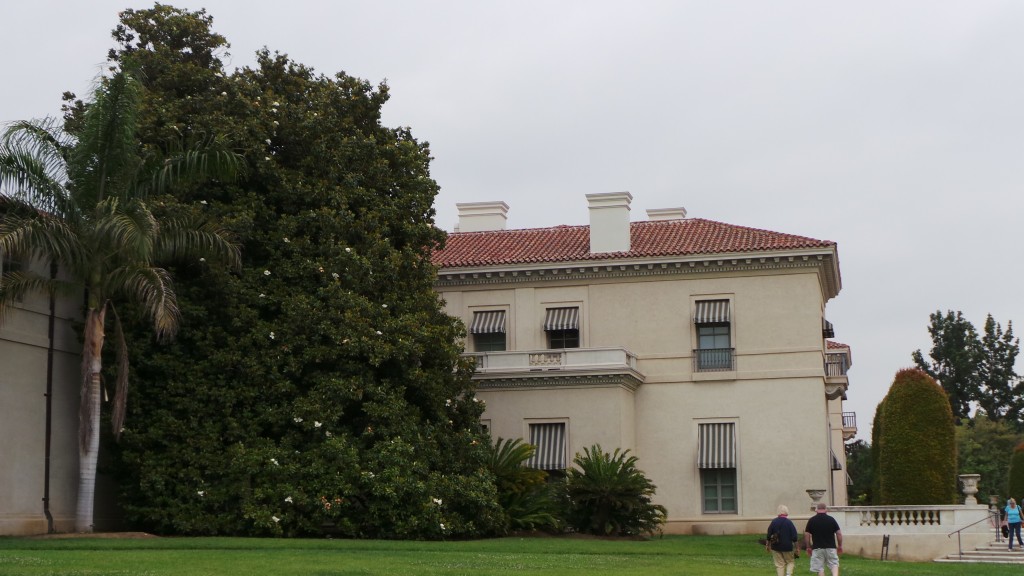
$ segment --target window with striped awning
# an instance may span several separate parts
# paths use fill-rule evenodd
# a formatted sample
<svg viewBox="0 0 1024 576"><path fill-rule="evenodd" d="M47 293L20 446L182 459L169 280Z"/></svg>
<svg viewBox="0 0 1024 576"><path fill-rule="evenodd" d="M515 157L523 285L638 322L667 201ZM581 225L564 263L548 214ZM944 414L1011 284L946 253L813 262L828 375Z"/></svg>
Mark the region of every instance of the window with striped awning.
<svg viewBox="0 0 1024 576"><path fill-rule="evenodd" d="M831 470L834 471L842 470L843 469L842 465L839 460L834 451L830 450L831 460Z"/></svg>
<svg viewBox="0 0 1024 576"><path fill-rule="evenodd" d="M563 307L561 308L547 308L544 326L544 331L567 330L579 330L579 307Z"/></svg>
<svg viewBox="0 0 1024 576"><path fill-rule="evenodd" d="M535 453L527 462L526 466L542 470L564 470L566 466L566 425L563 421L559 423L529 424L530 444L536 447Z"/></svg>
<svg viewBox="0 0 1024 576"><path fill-rule="evenodd" d="M505 310L496 310L494 311L486 311L474 312L473 319L469 329L470 334L483 334L506 333L505 322Z"/></svg>
<svg viewBox="0 0 1024 576"><path fill-rule="evenodd" d="M711 423L698 425L698 468L707 469L736 468L735 423Z"/></svg>
<svg viewBox="0 0 1024 576"><path fill-rule="evenodd" d="M729 323L730 317L729 300L707 300L705 301L697 301L695 306L694 321L695 324L706 324Z"/></svg>

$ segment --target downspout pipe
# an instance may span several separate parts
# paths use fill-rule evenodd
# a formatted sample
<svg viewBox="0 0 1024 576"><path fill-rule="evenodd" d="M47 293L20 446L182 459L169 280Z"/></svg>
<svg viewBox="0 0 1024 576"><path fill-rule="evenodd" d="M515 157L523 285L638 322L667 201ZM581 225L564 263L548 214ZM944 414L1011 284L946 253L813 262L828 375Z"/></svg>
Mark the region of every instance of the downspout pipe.
<svg viewBox="0 0 1024 576"><path fill-rule="evenodd" d="M52 431L52 409L54 346L56 296L52 289L49 296L48 337L47 366L45 403L45 443L44 454L45 462L44 466L43 511L47 521L47 533L52 534L56 532L50 506L51 447ZM51 281L56 279L57 265L55 261L50 262L50 277Z"/></svg>

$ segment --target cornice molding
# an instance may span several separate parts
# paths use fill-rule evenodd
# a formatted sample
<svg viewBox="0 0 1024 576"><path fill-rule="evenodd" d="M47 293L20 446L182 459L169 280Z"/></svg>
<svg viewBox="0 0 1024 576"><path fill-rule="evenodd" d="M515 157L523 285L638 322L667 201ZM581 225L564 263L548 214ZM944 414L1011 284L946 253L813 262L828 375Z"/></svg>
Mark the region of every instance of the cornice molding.
<svg viewBox="0 0 1024 576"><path fill-rule="evenodd" d="M759 271L780 271L816 268L820 277L823 292L827 300L837 295L841 287L839 277L835 251L810 250L780 253L704 255L698 258L657 258L566 262L443 268L439 269L435 287L440 288L464 286L565 281L586 281L604 279L683 276L696 274Z"/></svg>
<svg viewBox="0 0 1024 576"><path fill-rule="evenodd" d="M642 382L634 374L627 372L612 374L581 374L573 375L560 371L552 371L543 373L521 373L502 375L475 374L473 378L478 390L484 391L495 390L548 389L581 388L622 388L634 393Z"/></svg>

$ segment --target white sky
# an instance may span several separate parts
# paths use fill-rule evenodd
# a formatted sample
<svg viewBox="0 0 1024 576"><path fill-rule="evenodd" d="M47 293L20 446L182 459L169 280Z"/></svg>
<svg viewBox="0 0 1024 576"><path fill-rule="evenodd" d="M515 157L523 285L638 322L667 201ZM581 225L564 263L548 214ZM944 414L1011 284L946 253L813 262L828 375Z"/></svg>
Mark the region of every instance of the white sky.
<svg viewBox="0 0 1024 576"><path fill-rule="evenodd" d="M229 68L253 64L255 51L264 45L329 75L341 71L378 83L386 79L393 93L383 119L388 126L407 125L432 147L432 175L443 188L436 205L438 225L450 231L456 222L456 202L503 200L510 204L510 228L587 223L586 193L631 191L634 220L646 219L645 209L686 206L690 216L838 241L844 288L827 309L839 341L852 345L854 358L847 409L858 412L861 438L869 437L871 417L897 369L911 365L912 350L929 350L928 315L938 309L961 310L980 330L987 312L1003 323L1024 318L1020 229L1024 200L1019 192L1024 164L1024 3L1010 0L833 2L784 0L644 1L353 1L179 0L170 3L181 8L208 8L216 30L231 42ZM152 7L132 0L36 1L0 3L0 49L6 55L0 95L0 122L58 114L63 90L85 96L104 62L119 9Z"/></svg>

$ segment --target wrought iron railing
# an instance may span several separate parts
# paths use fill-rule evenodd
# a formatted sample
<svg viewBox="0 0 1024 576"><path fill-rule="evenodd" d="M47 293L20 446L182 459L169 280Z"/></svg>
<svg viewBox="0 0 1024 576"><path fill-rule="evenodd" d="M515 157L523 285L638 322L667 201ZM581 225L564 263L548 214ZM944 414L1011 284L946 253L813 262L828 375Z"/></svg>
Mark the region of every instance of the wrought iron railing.
<svg viewBox="0 0 1024 576"><path fill-rule="evenodd" d="M843 428L857 428L856 416L856 412L843 412L842 415Z"/></svg>
<svg viewBox="0 0 1024 576"><path fill-rule="evenodd" d="M845 354L837 353L826 353L824 369L826 377L837 377L846 376L849 366L847 357Z"/></svg>
<svg viewBox="0 0 1024 576"><path fill-rule="evenodd" d="M718 348L714 349L697 349L693 350L693 372L721 371L730 371L735 370L735 357L733 348Z"/></svg>

